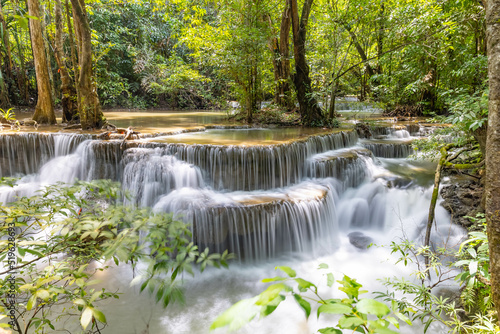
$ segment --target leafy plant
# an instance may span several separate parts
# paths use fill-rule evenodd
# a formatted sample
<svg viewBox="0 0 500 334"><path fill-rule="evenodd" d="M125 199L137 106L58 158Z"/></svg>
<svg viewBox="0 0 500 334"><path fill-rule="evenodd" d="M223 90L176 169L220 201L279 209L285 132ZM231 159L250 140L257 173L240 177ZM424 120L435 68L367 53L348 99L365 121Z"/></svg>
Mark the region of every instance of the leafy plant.
<svg viewBox="0 0 500 334"><path fill-rule="evenodd" d="M237 329L257 316L264 317L269 315L288 297L292 297L305 313L306 318L310 317L312 310L311 301L318 306L316 313L318 318L323 314L335 314L340 316L338 322L335 327L328 327L317 330L321 333L342 334L344 329L362 333L376 333L385 334L398 333L389 327L399 328L399 319L411 325L410 319L398 311L397 303L392 303L390 309L386 304L371 298L361 298L360 295L368 291L361 290L362 285L355 280L345 275L342 280L336 281L341 285L337 288L345 294L345 298L339 299L323 299L318 292L318 288L316 284L296 276L296 272L289 267L279 266L275 268L280 270L287 275L264 279L263 283L273 283L264 291L257 296L238 302L223 313L213 322L211 329L228 326L232 330ZM331 288L335 282L333 273L326 273L326 285ZM324 263L319 265L319 270L328 269L328 265Z"/></svg>
<svg viewBox="0 0 500 334"><path fill-rule="evenodd" d="M483 90L471 95L465 92L461 92L454 97L448 100L450 116L445 119L446 122L457 125L460 129L468 132L472 132L482 127L486 124L488 115L488 89Z"/></svg>
<svg viewBox="0 0 500 334"><path fill-rule="evenodd" d="M15 114L12 110L15 108L11 108L7 110L4 110L0 108L0 116L4 118L5 120L9 122L13 122L16 121Z"/></svg>
<svg viewBox="0 0 500 334"><path fill-rule="evenodd" d="M194 275L196 267L203 271L206 266L227 266L228 254L210 254L208 249L201 251L191 242L189 226L182 222L176 221L168 214L153 214L149 208L137 209L121 205L117 200L120 196L118 183L109 181L80 182L74 185L50 185L40 190L34 196L18 198L14 201L0 206L0 259L3 263L0 282L1 303L4 307L0 318L14 321L12 328L21 333L43 332L57 330L72 317L77 317L83 329L88 333L98 333L106 324L106 318L98 303L104 299L120 297L117 293L93 288L97 281L92 278L96 272L110 269L107 260L113 259L116 265L130 262L139 274L134 282L141 283L141 291L147 288L163 306L183 298L179 277L184 272ZM15 180L2 179L2 187L15 187ZM137 263L144 264L147 269L143 271L138 270ZM102 267L92 265L95 261L105 263Z"/></svg>
<svg viewBox="0 0 500 334"><path fill-rule="evenodd" d="M467 217L477 224L483 224L483 231L469 232L469 238L461 244L459 251L460 260L453 265L463 269L463 272L456 276L456 280L460 281L464 288L462 294L462 299L466 308L470 312L477 312L484 314L493 307L492 303L491 294L489 263L489 245L486 233L486 221L483 213L479 213L474 217Z"/></svg>

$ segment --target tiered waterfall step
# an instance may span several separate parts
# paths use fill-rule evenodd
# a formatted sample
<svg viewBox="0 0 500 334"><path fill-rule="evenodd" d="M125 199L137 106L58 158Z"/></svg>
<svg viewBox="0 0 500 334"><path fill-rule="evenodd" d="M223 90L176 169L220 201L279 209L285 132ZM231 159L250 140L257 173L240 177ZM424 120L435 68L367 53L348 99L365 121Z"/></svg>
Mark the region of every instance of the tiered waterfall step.
<svg viewBox="0 0 500 334"><path fill-rule="evenodd" d="M335 248L337 244L337 225L335 209L336 190L335 183L306 181L292 187L268 191L219 193L205 189L183 188L161 198L154 207L156 211L175 212L188 222L192 222L193 240L202 247L208 246L212 251L221 252L227 249L231 252L237 254L240 259L250 260L260 260L274 257L284 252L312 252Z"/></svg>
<svg viewBox="0 0 500 334"><path fill-rule="evenodd" d="M337 179L346 187L356 187L366 180L368 175L368 171L366 163L367 159L370 159L373 155L371 151L362 147L353 147L349 148L341 149L318 154L311 157L307 163L307 175L314 178L324 178L333 177Z"/></svg>

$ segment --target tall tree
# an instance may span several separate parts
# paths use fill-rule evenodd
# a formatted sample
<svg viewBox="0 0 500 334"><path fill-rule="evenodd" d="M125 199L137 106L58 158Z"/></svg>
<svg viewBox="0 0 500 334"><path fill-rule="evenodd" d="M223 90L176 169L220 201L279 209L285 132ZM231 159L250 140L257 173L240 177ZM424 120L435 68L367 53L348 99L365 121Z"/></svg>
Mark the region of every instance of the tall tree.
<svg viewBox="0 0 500 334"><path fill-rule="evenodd" d="M487 41L489 84L489 103L488 126L486 153L486 181L485 185L486 199L486 214L490 256L491 287L493 295L493 301L500 316L500 84L500 0L487 0L486 5Z"/></svg>
<svg viewBox="0 0 500 334"><path fill-rule="evenodd" d="M92 61L92 55L91 32L86 10L84 0L71 0L73 11L73 15L77 36L79 55L79 77L77 93L78 99L78 107L82 129L100 128L104 123L104 118L99 101L95 81L93 80Z"/></svg>
<svg viewBox="0 0 500 334"><path fill-rule="evenodd" d="M273 56L272 60L273 62L274 74L276 86L275 91L275 103L289 110L293 109L293 102L290 89L290 70L289 47L289 39L291 24L291 8L288 0L282 13L279 35L279 38L274 30L269 44ZM268 17L272 31L273 30L271 17L269 14Z"/></svg>
<svg viewBox="0 0 500 334"><path fill-rule="evenodd" d="M33 118L36 121L41 124L55 124L56 120L54 112L51 91L45 48L43 38L40 16L40 5L38 0L28 0L28 6L29 14L32 18L29 19L32 48L35 67L36 77L38 92L38 99Z"/></svg>
<svg viewBox="0 0 500 334"><path fill-rule="evenodd" d="M313 0L305 0L302 10L301 16L299 21L297 0L287 0L291 9L292 27L293 32L294 50L295 66L296 72L293 76L294 83L300 108L300 112L303 124L309 125L322 120L322 114L317 102L312 93L311 82L309 75L309 67L306 60L305 54L306 52L305 47L308 21L312 6Z"/></svg>
<svg viewBox="0 0 500 334"><path fill-rule="evenodd" d="M61 81L61 86L62 100L61 100L63 112L63 122L70 122L76 120L78 111L76 90L69 74L68 68L63 46L63 21L61 0L55 0L55 22L56 26L55 39L55 52L56 60L58 64Z"/></svg>
<svg viewBox="0 0 500 334"><path fill-rule="evenodd" d="M0 2L0 23L1 35L2 39L0 40L4 54L4 60L0 59L0 105L8 105L10 104L8 88L6 84L6 78L12 79L12 60L10 43L9 38L9 32L5 18L3 14L2 4Z"/></svg>

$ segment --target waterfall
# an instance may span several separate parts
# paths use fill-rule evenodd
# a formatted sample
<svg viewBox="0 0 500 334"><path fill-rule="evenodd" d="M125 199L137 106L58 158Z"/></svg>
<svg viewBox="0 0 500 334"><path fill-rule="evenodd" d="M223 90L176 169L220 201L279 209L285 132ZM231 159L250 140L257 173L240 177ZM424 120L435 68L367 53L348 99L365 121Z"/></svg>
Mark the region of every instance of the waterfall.
<svg viewBox="0 0 500 334"><path fill-rule="evenodd" d="M322 184L307 181L295 186L271 192L251 192L217 193L211 190L203 190L188 188L177 190L161 198L154 207L155 211L174 212L179 214L187 221L192 221L193 240L203 248L207 247L220 253L227 249L247 261L253 261L273 258L282 253L327 253L334 250L338 243L335 203L337 196L334 181Z"/></svg>
<svg viewBox="0 0 500 334"><path fill-rule="evenodd" d="M324 153L317 154L308 159L306 168L307 172L306 173L309 177L321 179L331 177L338 179L343 184L344 188L352 187L356 187L365 181L370 174L366 164L367 160L372 158L372 152L361 147L355 147L353 148L349 148L329 151Z"/></svg>
<svg viewBox="0 0 500 334"><path fill-rule="evenodd" d="M372 152L373 152L374 156L384 158L405 158L414 153L411 143L411 141L403 140L391 140L365 140L361 141L361 145Z"/></svg>
<svg viewBox="0 0 500 334"><path fill-rule="evenodd" d="M278 144L254 146L168 143L157 138L127 142L124 148L119 140L102 141L93 139L88 135L48 134L20 134L0 136L0 147L2 151L1 176L16 175L23 176L14 188L6 187L0 188L0 201L7 202L18 196L28 196L44 185L58 182L71 183L77 180L111 179L122 182L123 190L132 196L124 198L125 203L140 206L151 206L157 211L173 212L191 225L194 243L217 252L228 250L238 255L241 260L254 262L289 253L318 254L333 252L339 245L339 231L384 229L386 196L383 184L366 182L372 177L376 157L406 157L411 151L410 132L398 126L377 130L384 139L358 139L357 132L351 131L314 135L302 139L286 140ZM225 129L216 133L234 139L242 136L241 130ZM362 193L352 194L355 187Z"/></svg>
<svg viewBox="0 0 500 334"><path fill-rule="evenodd" d="M153 206L161 195L167 194L176 189L180 189L185 187L202 188L205 186L202 174L199 168L179 160L173 156L169 155L163 155L161 149L135 148L131 148L126 151L122 161L124 167L122 183L124 190L128 191L132 196L132 203L144 206Z"/></svg>
<svg viewBox="0 0 500 334"><path fill-rule="evenodd" d="M275 145L249 146L251 147L237 146L169 144L147 143L140 145L144 147L160 147L159 154L174 156L178 159L197 166L203 170L210 182L210 186L217 190L265 190L284 187L300 182L303 177L304 170L303 166L307 158L318 153L355 145L358 138L355 132L351 131L319 136L313 136L304 140Z"/></svg>
<svg viewBox="0 0 500 334"><path fill-rule="evenodd" d="M36 173L40 168L44 164L54 157L59 156L66 155L74 151L79 144L91 136L85 135L53 134L35 133L18 133L14 134L0 134L0 176L17 176Z"/></svg>

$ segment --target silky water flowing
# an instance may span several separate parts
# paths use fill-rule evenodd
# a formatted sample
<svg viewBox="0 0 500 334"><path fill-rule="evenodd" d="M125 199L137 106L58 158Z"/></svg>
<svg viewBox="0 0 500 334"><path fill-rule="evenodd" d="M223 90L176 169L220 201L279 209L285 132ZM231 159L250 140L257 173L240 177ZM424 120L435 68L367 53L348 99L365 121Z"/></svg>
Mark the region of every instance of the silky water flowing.
<svg viewBox="0 0 500 334"><path fill-rule="evenodd" d="M194 278L184 277L186 300L184 305L174 304L163 310L147 293L140 294L129 284L133 275L129 267L121 266L98 274L107 288L124 292L118 301L103 305L108 321L107 333L140 333L148 327L150 333L207 333L211 322L228 307L239 300L256 295L266 287L260 280L278 275L273 268L279 264L293 267L299 276L316 283L325 297L342 296L334 284L333 289L326 287L326 277L317 268L320 263L327 263L337 279L345 275L355 278L369 291L384 290L383 285L377 279L396 276L409 277L413 269L394 264L396 260L387 247L391 241L412 240L420 243L425 229L431 189L429 178L418 176L433 174L429 169L405 159L412 152L410 132L389 127L381 130L373 139L358 138L357 133L350 130L308 135L297 139L296 133L283 134L280 129L219 129L131 141L122 146L120 141L99 141L88 135L48 134L0 134L0 172L2 176L20 176L18 186L0 188L0 201L5 202L18 195L30 195L45 184L105 178L121 181L123 189L132 195L126 203L136 206L150 206L156 211L171 212L192 225L194 243L217 252L228 250L237 256L228 269L209 270ZM237 333L310 333L334 320L326 318L306 320L302 310L292 301L286 301L267 319L251 322ZM448 213L438 205L432 241L435 246L459 244L465 232L451 223ZM422 327L404 328L404 333L422 333ZM432 333L445 333L445 329L436 326Z"/></svg>

